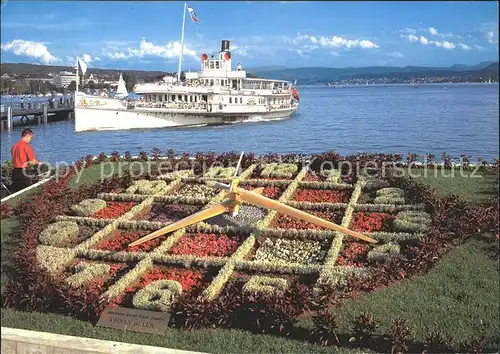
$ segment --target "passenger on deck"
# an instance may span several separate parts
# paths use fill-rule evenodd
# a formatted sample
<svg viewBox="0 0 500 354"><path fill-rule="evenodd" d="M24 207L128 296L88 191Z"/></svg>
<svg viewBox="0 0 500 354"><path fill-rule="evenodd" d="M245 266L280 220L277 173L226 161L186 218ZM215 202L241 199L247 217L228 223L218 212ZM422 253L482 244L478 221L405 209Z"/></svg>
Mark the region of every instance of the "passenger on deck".
<svg viewBox="0 0 500 354"><path fill-rule="evenodd" d="M13 169L12 173L13 191L14 192L21 190L32 184L28 167L29 163L37 165L40 163L36 158L30 143L34 134L31 129L27 128L22 131L22 137L11 149Z"/></svg>

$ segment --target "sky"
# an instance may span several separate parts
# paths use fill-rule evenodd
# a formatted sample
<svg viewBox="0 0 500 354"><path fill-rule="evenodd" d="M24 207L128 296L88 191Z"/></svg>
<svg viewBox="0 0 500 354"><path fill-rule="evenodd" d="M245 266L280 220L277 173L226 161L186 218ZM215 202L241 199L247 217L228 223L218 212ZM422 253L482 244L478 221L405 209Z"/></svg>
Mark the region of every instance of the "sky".
<svg viewBox="0 0 500 354"><path fill-rule="evenodd" d="M457 64L475 65L483 61L498 60L498 2L323 2L301 1L236 1L232 2L194 1L187 4L198 14L199 22L195 22L186 14L183 69L200 69L200 54L217 52L223 39L230 40L233 62L238 62L247 68L278 66L293 68L317 66L328 67L391 66L449 66ZM74 65L76 57L83 58L90 67L104 68L177 71L184 2L135 1L37 1L1 0L1 62L21 62L56 65Z"/></svg>

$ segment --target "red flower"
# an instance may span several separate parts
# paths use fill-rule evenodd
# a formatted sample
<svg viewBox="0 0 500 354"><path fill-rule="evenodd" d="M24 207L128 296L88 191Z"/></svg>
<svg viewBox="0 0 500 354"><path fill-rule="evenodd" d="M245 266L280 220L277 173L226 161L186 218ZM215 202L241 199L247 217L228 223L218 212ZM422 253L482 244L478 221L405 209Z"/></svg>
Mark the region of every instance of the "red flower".
<svg viewBox="0 0 500 354"><path fill-rule="evenodd" d="M233 254L239 245L239 242L225 235L207 234L200 233L195 235L187 235L180 240L171 250L171 253L179 255L209 256L224 257Z"/></svg>
<svg viewBox="0 0 500 354"><path fill-rule="evenodd" d="M265 186L262 195L269 198L274 199L279 199L279 198L283 192L283 191L284 190L279 187L275 186ZM242 187L248 190L253 190L251 189L259 188L259 186L251 184L249 184Z"/></svg>
<svg viewBox="0 0 500 354"><path fill-rule="evenodd" d="M9 218L12 214L12 210L10 210L8 205L6 203L1 205L1 219L5 219Z"/></svg>
<svg viewBox="0 0 500 354"><path fill-rule="evenodd" d="M326 177L324 177L319 174L314 174L308 173L304 179L302 180L305 181L318 182L322 182L326 181Z"/></svg>
<svg viewBox="0 0 500 354"><path fill-rule="evenodd" d="M113 303L119 305L130 300L135 292L151 283L152 281L167 279L177 281L181 284L184 292L189 292L200 286L203 280L204 274L199 271L193 271L184 269L172 268L153 268L142 277L134 286L127 288L123 294L114 299Z"/></svg>
<svg viewBox="0 0 500 354"><path fill-rule="evenodd" d="M324 202L331 203L346 203L350 197L351 191L346 189L339 190L321 189L298 189L294 195L293 200L301 202L309 202L320 203Z"/></svg>
<svg viewBox="0 0 500 354"><path fill-rule="evenodd" d="M113 283L113 282L119 275L118 273L122 271L128 269L129 265L122 263L117 263L113 264L110 264L110 269L109 273L95 278L85 285L85 291L90 294L92 293L99 294L103 293L106 288ZM69 271L67 276L73 275L75 271ZM76 264L83 263L88 263L88 261L80 261Z"/></svg>
<svg viewBox="0 0 500 354"><path fill-rule="evenodd" d="M124 214L134 207L135 204L132 202L107 202L107 207L100 210L94 214L93 218L106 219L113 219L123 215Z"/></svg>
<svg viewBox="0 0 500 354"><path fill-rule="evenodd" d="M136 230L118 230L110 235L109 237L100 243L95 247L96 249L114 251L125 251L123 250L134 252L147 252L155 248L161 244L169 235L163 235L154 239L148 241L133 247L128 247L129 244L148 234L150 231Z"/></svg>
<svg viewBox="0 0 500 354"><path fill-rule="evenodd" d="M336 262L340 265L347 265L351 266L364 267L365 263L367 260L367 253L370 248L370 246L366 244L355 242L348 242L345 247L340 254Z"/></svg>
<svg viewBox="0 0 500 354"><path fill-rule="evenodd" d="M372 213L359 212L354 214L354 218L351 224L350 228L355 231L360 232L390 231L393 219L397 218L393 215L389 214L372 212Z"/></svg>

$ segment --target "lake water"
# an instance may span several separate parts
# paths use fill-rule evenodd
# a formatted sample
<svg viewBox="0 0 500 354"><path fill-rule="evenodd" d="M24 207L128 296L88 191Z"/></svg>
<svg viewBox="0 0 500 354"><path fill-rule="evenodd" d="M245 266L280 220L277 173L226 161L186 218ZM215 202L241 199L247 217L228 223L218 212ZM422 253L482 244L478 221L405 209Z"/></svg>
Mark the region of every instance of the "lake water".
<svg viewBox="0 0 500 354"><path fill-rule="evenodd" d="M297 114L286 120L266 122L251 122L226 126L209 127L74 133L74 121L66 121L31 127L36 132L32 144L39 160L53 162L59 161L74 161L88 154L110 153L116 150L122 154L129 150L134 155L143 150L149 152L156 147L164 151L171 148L179 152L217 151L222 152L231 150L261 153L275 152L280 153L293 152L308 153L321 152L332 149L344 155L359 152L407 153L412 152L423 154L432 152L439 156L445 151L456 157L465 152L475 160L480 157L492 160L499 156L499 84L429 84L416 86L404 85L349 86L343 88L321 87L299 87L301 105ZM1 161L10 159L9 148L19 139L21 128L15 128L12 132L1 132Z"/></svg>

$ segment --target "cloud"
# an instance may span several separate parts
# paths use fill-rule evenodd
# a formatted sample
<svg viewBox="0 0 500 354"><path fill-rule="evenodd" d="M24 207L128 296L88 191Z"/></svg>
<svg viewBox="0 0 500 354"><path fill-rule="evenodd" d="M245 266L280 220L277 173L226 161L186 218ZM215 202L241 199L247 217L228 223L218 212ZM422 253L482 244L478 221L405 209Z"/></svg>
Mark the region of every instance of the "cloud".
<svg viewBox="0 0 500 354"><path fill-rule="evenodd" d="M404 56L401 52L397 51L393 51L395 52L388 53L388 56L395 58L403 58Z"/></svg>
<svg viewBox="0 0 500 354"><path fill-rule="evenodd" d="M68 56L67 56L64 62L64 65L69 66L75 66L76 64L76 57Z"/></svg>
<svg viewBox="0 0 500 354"><path fill-rule="evenodd" d="M499 42L495 39L495 33L492 31L490 31L486 33L486 37L489 43L495 44Z"/></svg>
<svg viewBox="0 0 500 354"><path fill-rule="evenodd" d="M324 47L343 48L347 49L356 48L369 49L380 48L377 44L373 42L368 40L352 39L346 39L340 36L324 37L317 38L313 36L308 36L310 41L313 43L318 43Z"/></svg>
<svg viewBox="0 0 500 354"><path fill-rule="evenodd" d="M123 52L109 52L111 53L106 53L106 56L111 59L114 60L119 60L126 59L132 56L128 55Z"/></svg>
<svg viewBox="0 0 500 354"><path fill-rule="evenodd" d="M456 47L457 46L453 43L448 41L439 42L441 41L430 41L437 47L442 47L446 49L455 49Z"/></svg>
<svg viewBox="0 0 500 354"><path fill-rule="evenodd" d="M472 48L472 47L463 43L459 43L457 44L461 49L466 50L471 50Z"/></svg>
<svg viewBox="0 0 500 354"><path fill-rule="evenodd" d="M21 40L23 39L16 39L1 46L1 49L7 52L12 52L16 55L22 55L38 59L44 64L48 64L53 63L59 61L59 59L50 53L46 45L40 42Z"/></svg>
<svg viewBox="0 0 500 354"><path fill-rule="evenodd" d="M435 27L430 27L426 29L429 34L435 36L439 36L444 38L445 37L452 37L456 36L454 34L449 32L447 33L442 33L438 31Z"/></svg>
<svg viewBox="0 0 500 354"><path fill-rule="evenodd" d="M421 44L426 45L430 44L429 43L429 40L425 37L424 36L420 36L420 40L419 38Z"/></svg>
<svg viewBox="0 0 500 354"><path fill-rule="evenodd" d="M296 51L298 55L303 56L301 57L306 57L306 55L305 55L303 50L301 49L297 49Z"/></svg>
<svg viewBox="0 0 500 354"><path fill-rule="evenodd" d="M428 30L431 35L438 35L438 33L436 29L432 27L431 26Z"/></svg>
<svg viewBox="0 0 500 354"><path fill-rule="evenodd" d="M236 55L241 56L246 56L248 55L247 48L248 50L248 46L240 47L236 45L232 44L231 47L231 52Z"/></svg>
<svg viewBox="0 0 500 354"><path fill-rule="evenodd" d="M405 37L411 42L415 42L419 40L419 37L418 37L413 34L411 34L407 36L403 36Z"/></svg>
<svg viewBox="0 0 500 354"><path fill-rule="evenodd" d="M470 50L472 47L466 44L462 43L455 44L455 43L448 41L439 41L431 40L424 36L422 36L418 37L412 34L408 35L400 35L404 38L411 42L419 42L420 44L428 46L428 45L432 45L441 48L447 49L449 50L454 49L458 46L461 49L466 50Z"/></svg>
<svg viewBox="0 0 500 354"><path fill-rule="evenodd" d="M142 38L137 48L128 47L125 51L115 52L106 52L106 56L111 59L116 60L127 59L135 57L136 58L142 58L150 56L165 58L177 58L180 54L181 46L179 41L171 41L164 45L156 45L151 42L149 42L144 38ZM196 52L184 45L183 54L185 56L192 57L196 57Z"/></svg>
<svg viewBox="0 0 500 354"><path fill-rule="evenodd" d="M400 32L404 34L416 34L416 29L408 27L407 27L400 31Z"/></svg>
<svg viewBox="0 0 500 354"><path fill-rule="evenodd" d="M474 50L484 50L481 46L463 43L464 42L455 42L448 40L434 40L423 35L418 36L416 32L428 32L432 36L438 36L443 38L448 37L453 37L457 40L465 38L473 39L474 37L470 35L466 35L462 36L457 34L447 33L442 33L438 31L435 27L421 28L417 30L407 27L407 28L400 30L400 37L404 38L410 42L417 43L427 46L433 46L450 50L458 48L465 51Z"/></svg>
<svg viewBox="0 0 500 354"><path fill-rule="evenodd" d="M90 63L94 61L99 61L102 59L98 57L93 57L90 55L85 53L82 58L84 62L89 63Z"/></svg>

